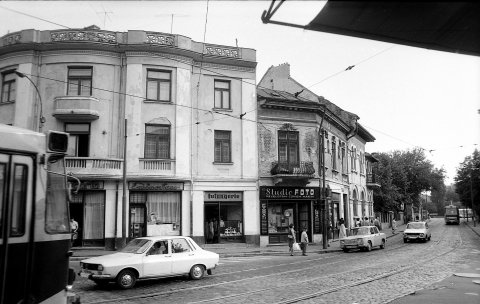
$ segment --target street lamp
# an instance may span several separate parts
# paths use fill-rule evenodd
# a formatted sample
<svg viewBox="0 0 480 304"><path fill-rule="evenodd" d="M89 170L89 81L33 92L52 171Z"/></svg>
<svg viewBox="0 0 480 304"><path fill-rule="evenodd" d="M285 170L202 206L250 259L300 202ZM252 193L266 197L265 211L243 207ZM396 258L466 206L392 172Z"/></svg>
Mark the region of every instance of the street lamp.
<svg viewBox="0 0 480 304"><path fill-rule="evenodd" d="M472 215L472 219L474 226L475 227L476 227L475 216L474 200L473 191L473 181L472 174L474 170L480 170L477 168L471 168L470 173L470 195L471 201ZM467 223L468 221L468 207L466 211L467 213Z"/></svg>
<svg viewBox="0 0 480 304"><path fill-rule="evenodd" d="M43 115L43 105L41 97L41 95L37 86L32 80L32 79L25 74L18 71L15 71L15 74L21 78L27 78L32 84L35 88L38 96L39 97L40 107L39 117L38 130L40 132L42 131L43 123L45 123L46 120L44 116Z"/></svg>

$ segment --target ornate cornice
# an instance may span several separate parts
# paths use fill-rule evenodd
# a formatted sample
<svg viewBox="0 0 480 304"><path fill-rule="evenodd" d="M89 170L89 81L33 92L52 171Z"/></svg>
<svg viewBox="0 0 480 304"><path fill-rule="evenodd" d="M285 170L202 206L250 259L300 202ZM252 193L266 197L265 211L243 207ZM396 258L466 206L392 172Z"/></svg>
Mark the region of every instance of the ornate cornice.
<svg viewBox="0 0 480 304"><path fill-rule="evenodd" d="M147 32L146 35L146 39L145 43L151 44L162 45L172 46L176 46L176 40L174 35L171 35L160 33Z"/></svg>
<svg viewBox="0 0 480 304"><path fill-rule="evenodd" d="M117 44L117 37L115 32L98 31L80 30L61 30L59 31L54 31L50 32L50 37L51 41L56 42L86 41L113 44Z"/></svg>
<svg viewBox="0 0 480 304"><path fill-rule="evenodd" d="M20 43L21 39L21 34L19 33L12 33L14 34L4 36L3 41L3 45L9 45L13 44Z"/></svg>
<svg viewBox="0 0 480 304"><path fill-rule="evenodd" d="M217 56L235 58L241 58L240 50L237 48L231 48L223 46L214 45L206 44L204 48L204 54L212 55Z"/></svg>
<svg viewBox="0 0 480 304"><path fill-rule="evenodd" d="M196 61L194 64L195 67L200 68L200 67L205 68L213 68L227 70L231 70L247 72L253 73L255 72L255 68L246 67L231 65L208 63L203 62L203 63Z"/></svg>

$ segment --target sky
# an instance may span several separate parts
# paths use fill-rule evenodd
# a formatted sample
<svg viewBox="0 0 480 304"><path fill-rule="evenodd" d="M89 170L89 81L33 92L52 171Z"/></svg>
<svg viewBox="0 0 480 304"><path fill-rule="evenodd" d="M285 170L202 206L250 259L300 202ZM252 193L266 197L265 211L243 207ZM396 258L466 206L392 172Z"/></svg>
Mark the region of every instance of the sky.
<svg viewBox="0 0 480 304"><path fill-rule="evenodd" d="M458 165L480 145L480 57L442 52L369 40L262 23L261 14L270 7L270 1L197 1L0 1L0 36L24 29L51 30L69 28L82 28L94 24L105 30L124 32L131 30L144 30L178 34L192 38L194 41L256 49L257 58L257 84L269 67L289 62L291 69L291 77L318 95L324 97L343 109L356 114L360 117L359 122L376 138L375 142L366 144L366 152L387 152L411 149L418 147L425 149L425 155L436 167L446 169L446 184L452 184ZM273 19L300 24L307 24L324 5L325 1L287 1L278 11ZM352 70L344 71L350 65L356 65Z"/></svg>

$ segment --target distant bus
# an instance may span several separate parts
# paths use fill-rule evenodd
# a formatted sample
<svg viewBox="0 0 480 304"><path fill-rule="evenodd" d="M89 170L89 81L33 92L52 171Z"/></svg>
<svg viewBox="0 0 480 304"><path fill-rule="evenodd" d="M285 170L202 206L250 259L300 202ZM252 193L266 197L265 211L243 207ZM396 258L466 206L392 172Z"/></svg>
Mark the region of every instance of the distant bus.
<svg viewBox="0 0 480 304"><path fill-rule="evenodd" d="M468 208L469 209L459 209L460 218L471 218L473 217L473 213L472 209Z"/></svg>
<svg viewBox="0 0 480 304"><path fill-rule="evenodd" d="M450 205L445 207L445 223L448 224L453 223L458 225L460 222L460 215L458 206Z"/></svg>

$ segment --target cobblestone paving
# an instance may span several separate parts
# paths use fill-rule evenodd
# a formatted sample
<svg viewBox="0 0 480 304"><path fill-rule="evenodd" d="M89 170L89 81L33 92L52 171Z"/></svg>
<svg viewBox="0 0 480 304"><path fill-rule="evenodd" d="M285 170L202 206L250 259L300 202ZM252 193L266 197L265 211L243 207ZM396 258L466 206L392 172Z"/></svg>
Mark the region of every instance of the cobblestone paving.
<svg viewBox="0 0 480 304"><path fill-rule="evenodd" d="M290 299L317 293L317 297L301 301L301 303L386 303L423 288L431 288L437 282L451 275L458 264L465 256L466 252L472 249L461 239L461 227L445 227L442 219L432 222L433 234L432 241L425 243L403 244L401 234L388 240L387 249L368 252L353 252L349 253L311 254L307 257L282 257L276 256L269 259L244 258L238 261L226 260L214 274L199 281L193 281L181 278L141 282L132 290L121 290L112 285L104 289L99 289L92 283L85 280L80 281L76 286L84 304L104 302L110 300L116 304L129 303L156 303L160 302L177 303L289 303Z"/></svg>

